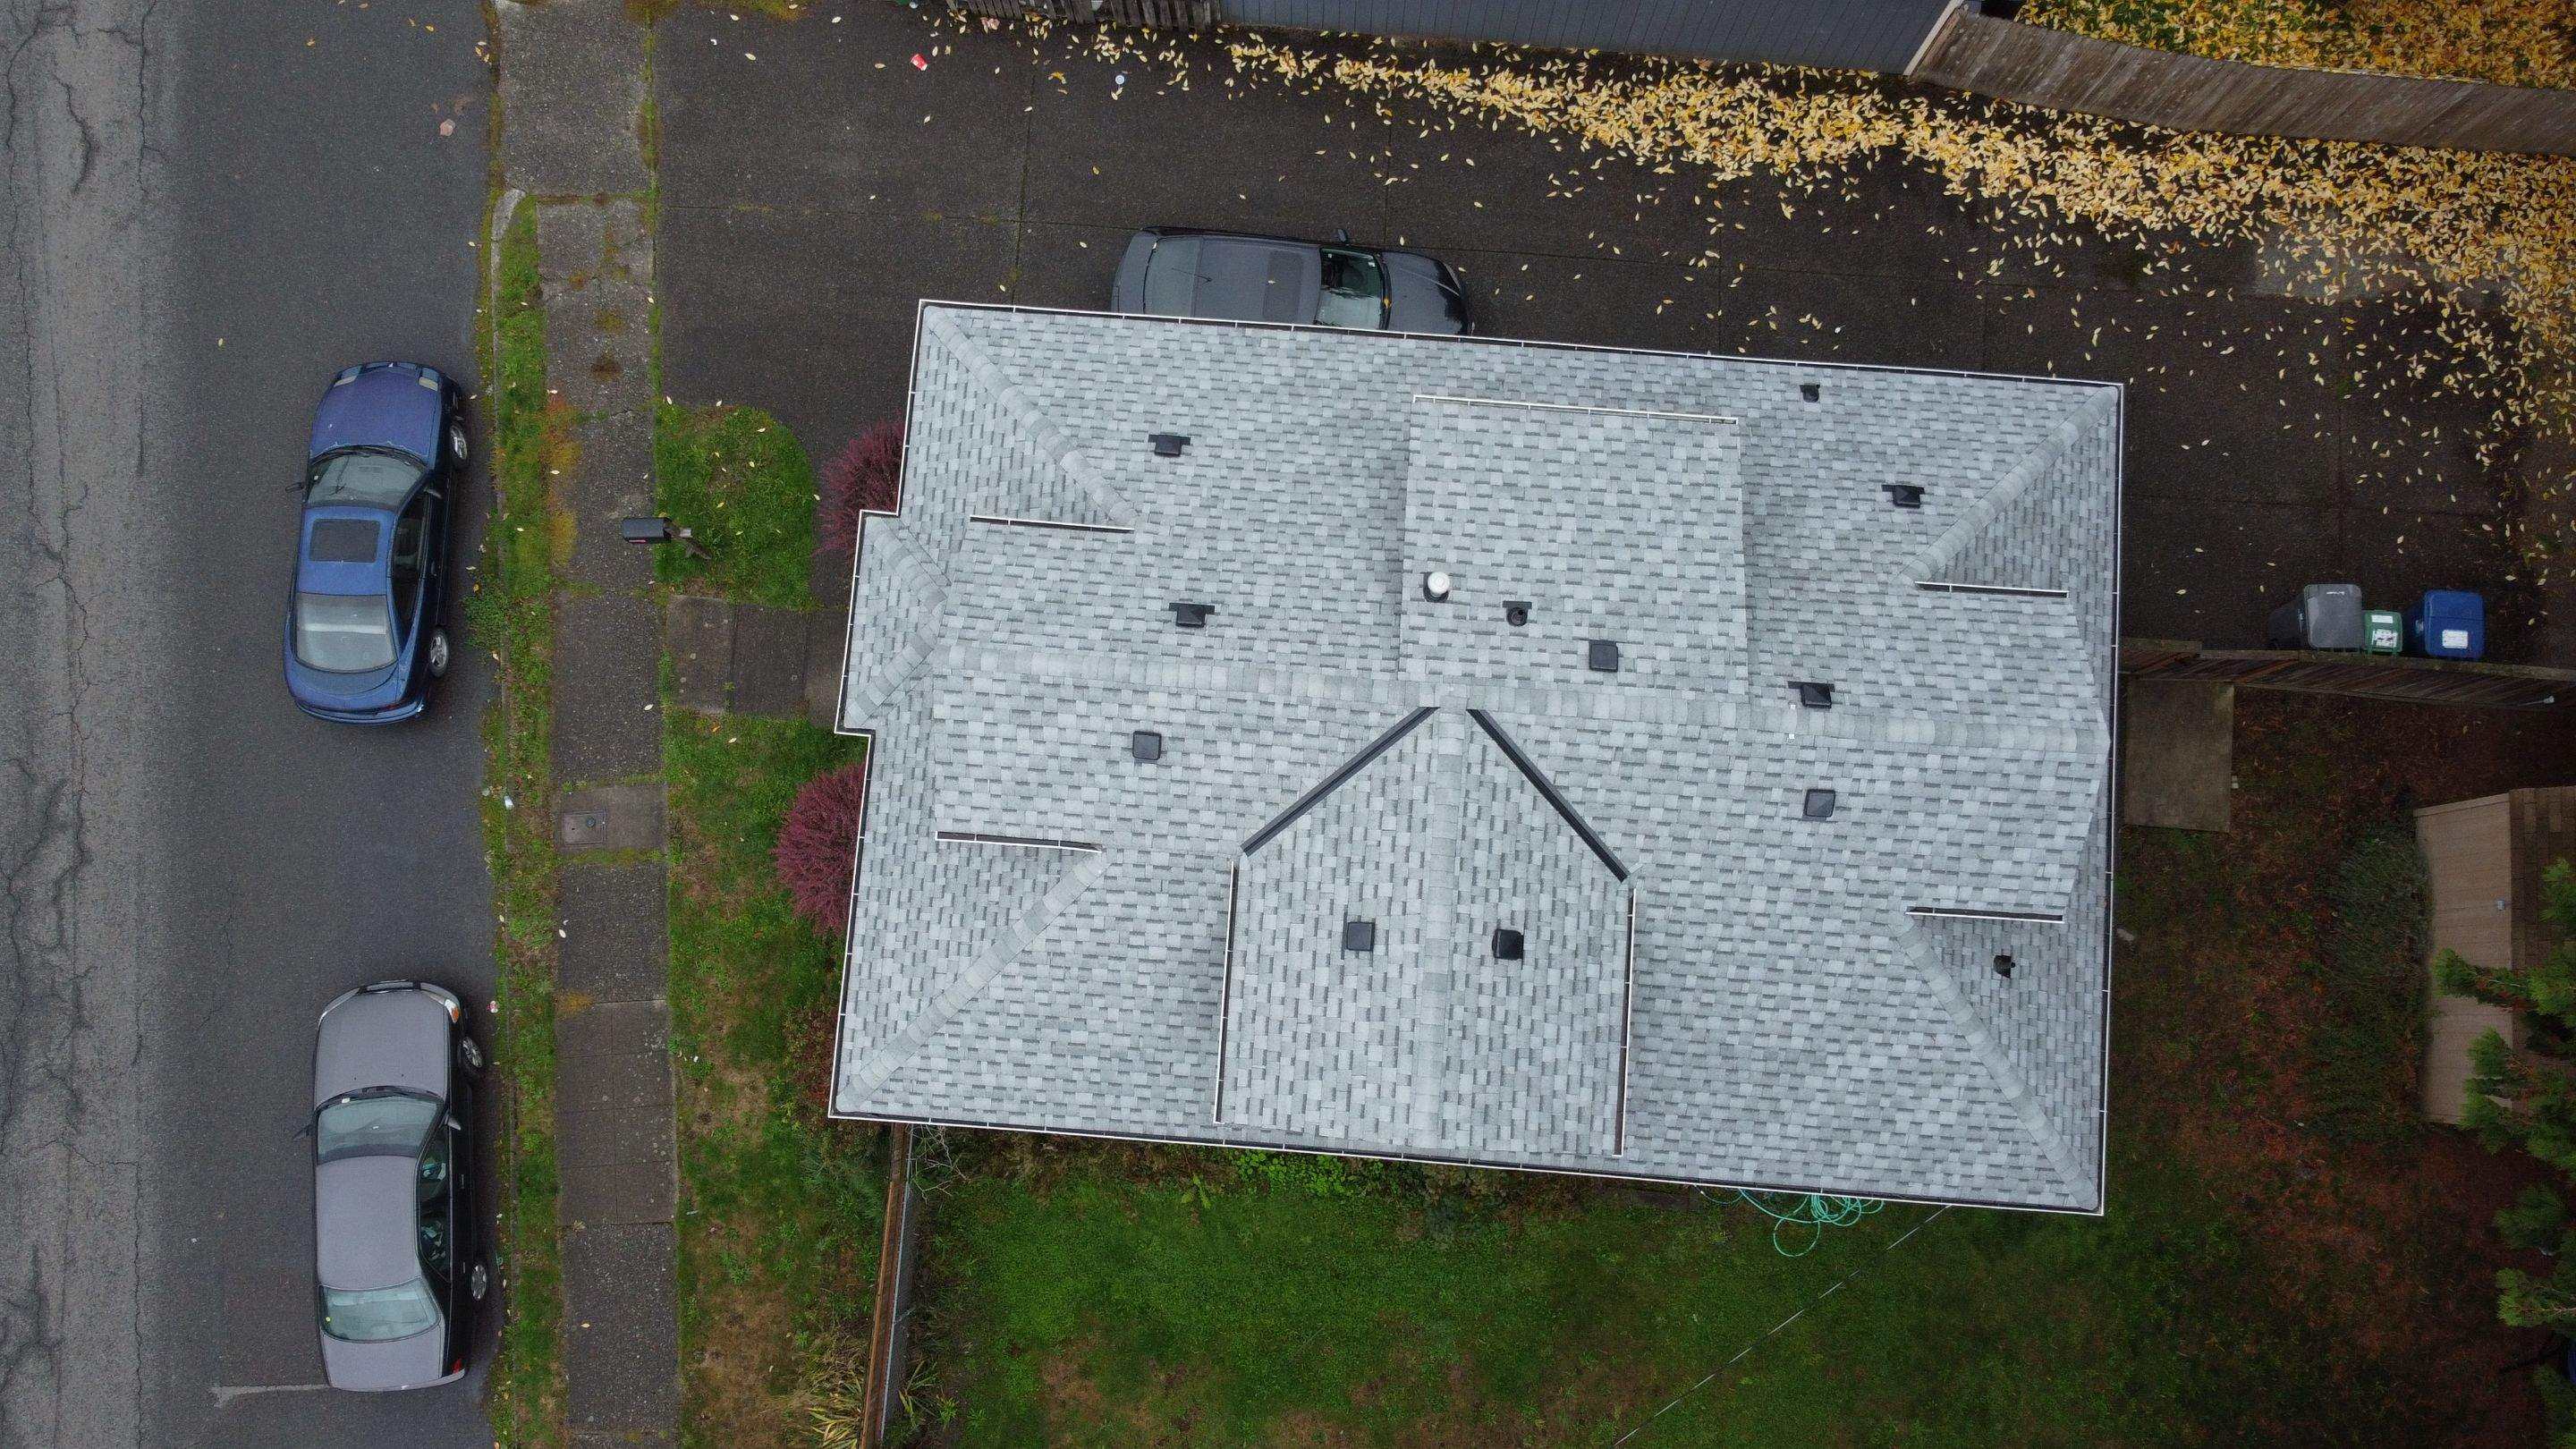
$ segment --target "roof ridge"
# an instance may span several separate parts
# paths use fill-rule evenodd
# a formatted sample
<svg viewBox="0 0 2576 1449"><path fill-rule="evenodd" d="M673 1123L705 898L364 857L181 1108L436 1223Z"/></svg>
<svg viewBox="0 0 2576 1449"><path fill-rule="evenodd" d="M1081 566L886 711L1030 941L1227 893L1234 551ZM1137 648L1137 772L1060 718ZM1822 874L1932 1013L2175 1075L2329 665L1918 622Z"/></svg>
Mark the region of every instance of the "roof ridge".
<svg viewBox="0 0 2576 1449"><path fill-rule="evenodd" d="M1415 889L1422 911L1419 946L1423 968L1413 1004L1410 1046L1416 1065L1408 1106L1408 1130L1413 1143L1436 1143L1442 1131L1442 1105L1456 1069L1458 1038L1452 1012L1459 1001L1446 968L1460 952L1455 891L1463 849L1463 806L1473 731L1452 711L1433 716L1421 747L1433 752L1426 785L1431 795L1430 826L1444 847L1428 851Z"/></svg>
<svg viewBox="0 0 2576 1449"><path fill-rule="evenodd" d="M2028 454L1973 503L1941 535L1902 565L1896 583L1901 586L1936 578L1992 523L2005 507L2017 500L2038 480L2051 472L2088 430L2116 408L2120 391L2115 387L2102 386L2046 434L2041 445Z"/></svg>
<svg viewBox="0 0 2576 1449"><path fill-rule="evenodd" d="M1538 715L1575 721L1632 723L1681 728L1734 729L1844 741L1949 748L2004 749L2087 756L2101 753L2108 736L2097 720L2073 726L2003 722L1948 713L1902 712L1841 706L1826 712L1750 697L1739 691L1626 691L1459 676L1431 679L1354 669L1076 653L1037 645L949 640L942 645L945 667L986 677L1009 675L1036 681L1074 680L1103 688L1185 691L1197 695L1247 694L1296 702L1377 705L1393 710L1454 706L1497 716Z"/></svg>
<svg viewBox="0 0 2576 1449"><path fill-rule="evenodd" d="M2061 1185L2080 1198L2090 1177L2080 1156L2037 1102L2030 1084L2013 1064L1989 1028L1933 953L1930 932L1910 917L1900 914L1890 942L1899 956L1915 968L1915 974L1953 1022L1971 1053L1979 1060L2012 1107L2025 1133L2036 1143L2061 1178Z"/></svg>
<svg viewBox="0 0 2576 1449"><path fill-rule="evenodd" d="M947 578L924 552L913 545L895 516L882 516L876 536L862 526L859 543L860 563L854 571L862 586L854 591L854 603L864 601L875 588L891 588L897 607L873 611L871 616L893 620L902 632L882 658L862 662L855 647L848 651L840 718L844 721L868 718L892 699L936 652L942 639ZM866 567L870 549L881 546L888 551L873 570ZM888 540L880 545L874 541L879 534Z"/></svg>
<svg viewBox="0 0 2576 1449"><path fill-rule="evenodd" d="M1108 851L1077 852L1080 858L1034 903L951 978L916 1016L866 1058L847 1069L835 1087L835 1097L852 1097L877 1090L914 1054L933 1039L1063 913L1108 867ZM981 849L1006 848L978 844L966 848Z"/></svg>
<svg viewBox="0 0 2576 1449"><path fill-rule="evenodd" d="M1052 462L1115 524L1133 528L1138 518L1119 489L1083 459L1076 440L1041 409L1031 391L1010 377L965 327L940 306L926 306L921 316L924 335L937 338L948 347L967 375L983 388L998 409L1012 421L1036 454Z"/></svg>

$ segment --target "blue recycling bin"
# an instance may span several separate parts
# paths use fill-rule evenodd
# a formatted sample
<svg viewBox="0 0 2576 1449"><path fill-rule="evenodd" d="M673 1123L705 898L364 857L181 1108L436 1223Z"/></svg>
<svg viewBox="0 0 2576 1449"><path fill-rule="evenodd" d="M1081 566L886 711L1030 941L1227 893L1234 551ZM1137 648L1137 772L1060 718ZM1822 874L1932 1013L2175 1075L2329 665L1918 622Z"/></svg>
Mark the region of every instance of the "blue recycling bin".
<svg viewBox="0 0 2576 1449"><path fill-rule="evenodd" d="M2407 638L2409 651L2426 657L2475 660L2484 657L2484 601L2479 593L2451 590L2430 590L2407 614Z"/></svg>

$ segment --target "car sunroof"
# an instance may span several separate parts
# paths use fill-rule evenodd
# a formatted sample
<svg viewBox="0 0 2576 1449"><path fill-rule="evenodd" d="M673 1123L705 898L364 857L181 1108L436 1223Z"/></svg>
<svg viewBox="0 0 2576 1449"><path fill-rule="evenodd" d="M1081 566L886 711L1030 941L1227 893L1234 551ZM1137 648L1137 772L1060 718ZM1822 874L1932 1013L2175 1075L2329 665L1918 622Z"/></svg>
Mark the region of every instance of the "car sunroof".
<svg viewBox="0 0 2576 1449"><path fill-rule="evenodd" d="M311 530L308 556L315 562L366 563L375 559L381 524L367 519L324 519L316 521Z"/></svg>

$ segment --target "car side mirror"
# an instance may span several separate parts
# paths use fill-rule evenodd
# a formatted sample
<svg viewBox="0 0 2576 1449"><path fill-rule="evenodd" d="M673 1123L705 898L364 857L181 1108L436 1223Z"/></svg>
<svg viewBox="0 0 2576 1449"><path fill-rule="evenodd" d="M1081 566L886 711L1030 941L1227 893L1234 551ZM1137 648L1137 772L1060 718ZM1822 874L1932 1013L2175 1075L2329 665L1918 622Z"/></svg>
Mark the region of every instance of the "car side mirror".
<svg viewBox="0 0 2576 1449"><path fill-rule="evenodd" d="M308 1139L313 1135L313 1125L308 1122L291 1135L290 1142Z"/></svg>
<svg viewBox="0 0 2576 1449"><path fill-rule="evenodd" d="M1352 237L1346 228L1337 228L1335 232L1335 239L1337 243L1346 245L1350 243Z"/></svg>

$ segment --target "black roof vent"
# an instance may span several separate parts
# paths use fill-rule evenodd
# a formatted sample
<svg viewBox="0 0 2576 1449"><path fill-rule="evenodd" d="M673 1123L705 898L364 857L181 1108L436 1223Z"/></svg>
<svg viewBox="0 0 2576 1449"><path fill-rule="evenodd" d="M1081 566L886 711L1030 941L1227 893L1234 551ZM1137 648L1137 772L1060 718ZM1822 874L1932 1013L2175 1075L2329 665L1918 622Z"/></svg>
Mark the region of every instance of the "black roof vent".
<svg viewBox="0 0 2576 1449"><path fill-rule="evenodd" d="M1617 673L1620 668L1620 650L1615 642L1603 640L1589 641L1587 661L1590 671Z"/></svg>
<svg viewBox="0 0 2576 1449"><path fill-rule="evenodd" d="M1815 402L1820 401L1821 389L1818 383L1802 383L1799 388L1804 401Z"/></svg>
<svg viewBox="0 0 2576 1449"><path fill-rule="evenodd" d="M1207 619L1215 612L1215 605L1206 603L1174 601L1168 605L1173 614L1176 626L1185 629L1196 629L1205 628Z"/></svg>
<svg viewBox="0 0 2576 1449"><path fill-rule="evenodd" d="M1376 939L1376 930L1373 920L1346 920L1342 930L1342 947L1346 952L1373 953Z"/></svg>
<svg viewBox="0 0 2576 1449"><path fill-rule="evenodd" d="M1158 761L1162 757L1164 740L1158 732L1139 730L1131 733L1131 752L1135 761L1149 763Z"/></svg>
<svg viewBox="0 0 2576 1449"><path fill-rule="evenodd" d="M1497 927L1493 933L1492 940L1493 954L1497 959L1515 961L1523 959L1524 949L1524 936L1519 930Z"/></svg>
<svg viewBox="0 0 2576 1449"><path fill-rule="evenodd" d="M1531 605L1528 601L1507 601L1504 606L1504 613L1507 623L1514 627L1523 627L1530 617Z"/></svg>
<svg viewBox="0 0 2576 1449"><path fill-rule="evenodd" d="M1997 954L1993 959L1993 969L1998 976L2008 980L2012 975L2016 965L2014 958L2008 954Z"/></svg>
<svg viewBox="0 0 2576 1449"><path fill-rule="evenodd" d="M1149 441L1155 455L1168 458L1180 456L1191 440L1189 436L1173 433L1154 433L1149 435Z"/></svg>
<svg viewBox="0 0 2576 1449"><path fill-rule="evenodd" d="M1836 798L1835 792L1830 789L1809 789L1804 792L1802 812L1805 819L1828 819L1834 814Z"/></svg>
<svg viewBox="0 0 2576 1449"><path fill-rule="evenodd" d="M1796 686L1801 706L1810 709L1831 709L1834 702L1834 686L1825 682L1798 682Z"/></svg>
<svg viewBox="0 0 2576 1449"><path fill-rule="evenodd" d="M1920 509L1925 490L1921 485L1896 483L1881 485L1889 495L1893 506L1902 509Z"/></svg>

